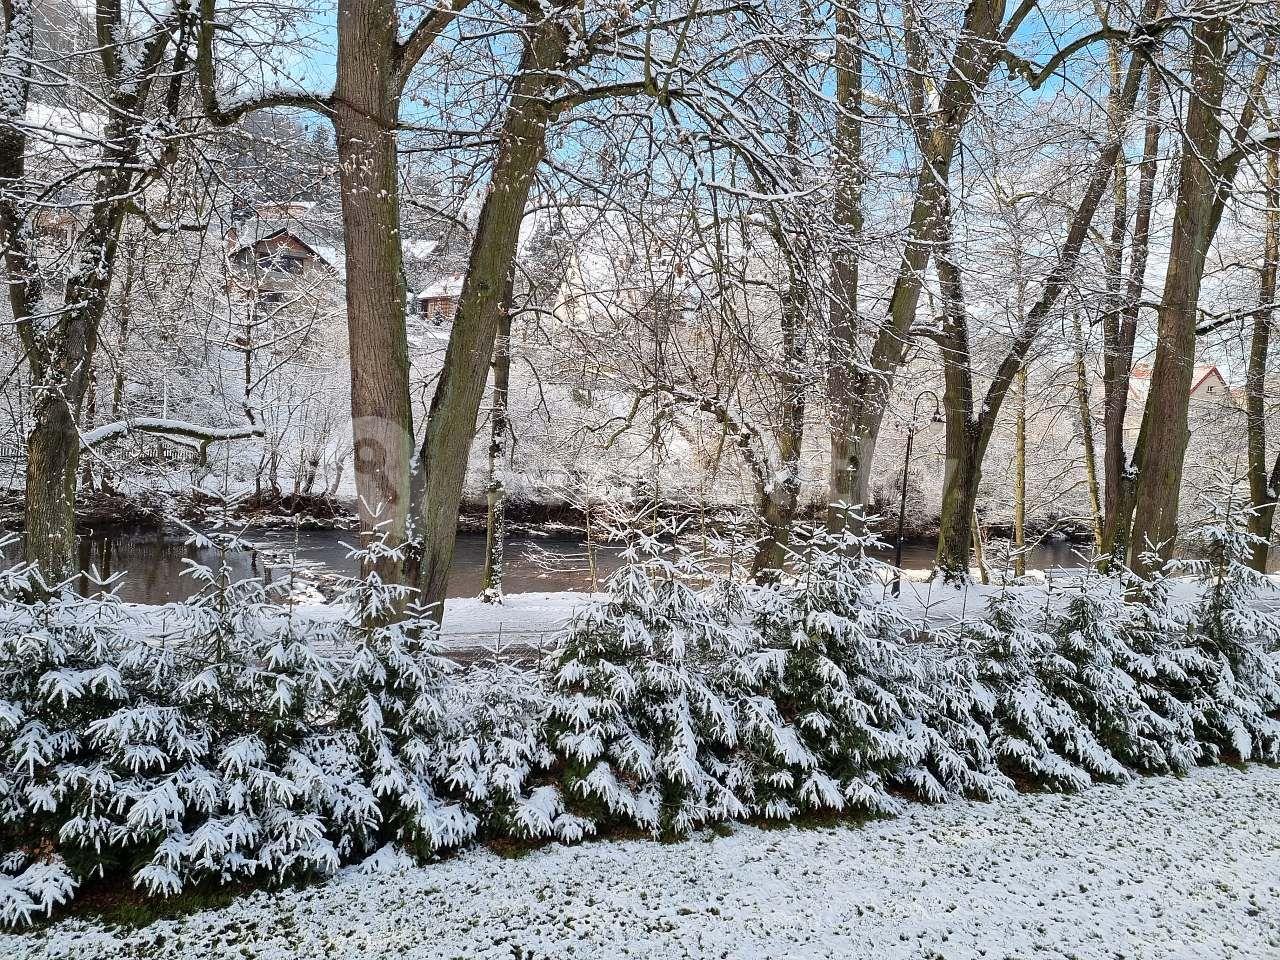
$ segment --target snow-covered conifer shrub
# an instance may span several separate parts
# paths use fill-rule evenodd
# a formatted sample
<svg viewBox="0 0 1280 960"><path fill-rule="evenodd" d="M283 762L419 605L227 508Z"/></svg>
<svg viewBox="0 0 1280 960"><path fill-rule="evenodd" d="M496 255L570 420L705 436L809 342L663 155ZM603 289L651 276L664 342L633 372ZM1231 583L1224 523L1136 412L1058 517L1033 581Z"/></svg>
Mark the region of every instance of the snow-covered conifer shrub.
<svg viewBox="0 0 1280 960"><path fill-rule="evenodd" d="M919 694L920 675L916 658L903 643L911 631L894 604L885 598L885 570L866 553L873 540L850 533L833 535L817 530L797 531L786 575L753 591L748 604L759 648L746 655L743 670L753 693L742 703L741 738L754 766L756 810L765 817L787 819L802 811L860 810L875 813L895 812L902 804L887 791L893 772L920 761L922 746L907 723Z"/></svg>
<svg viewBox="0 0 1280 960"><path fill-rule="evenodd" d="M218 552L216 568L189 561L187 572L201 587L186 609L189 618L175 652L182 662L180 681L148 693L147 706L153 709L166 696L165 715L175 729L183 724L197 732L185 754L174 753L172 774L152 790L157 800L136 816L159 834L153 854L135 878L153 892L172 896L193 882L256 877L273 881L333 873L350 844L329 817L329 783L310 756L336 688L336 665L316 648L317 631L297 624L291 605L276 603L271 590L256 579L232 580L229 554L246 546L230 534L195 535L196 542Z"/></svg>
<svg viewBox="0 0 1280 960"><path fill-rule="evenodd" d="M1062 675L1067 664L1058 662L1055 640L1029 615L1019 594L1005 589L989 598L985 618L964 622L960 628L976 647L979 686L984 690L975 697L990 721L989 740L1002 769L1011 776L1055 789L1074 790L1089 786L1094 777L1118 782L1128 778L1128 772L1096 737L1085 720L1072 706L1052 690L1051 678Z"/></svg>
<svg viewBox="0 0 1280 960"><path fill-rule="evenodd" d="M72 899L80 881L57 852L57 833L74 787L74 776L64 779L60 767L65 761L74 765L83 758L87 725L115 704L123 693L112 669L107 625L77 610L70 629L64 624L64 604L75 599L58 595L43 602L27 603L21 599L30 586L29 568L19 565L0 570L0 927L21 927ZM108 603L107 617L119 609Z"/></svg>
<svg viewBox="0 0 1280 960"><path fill-rule="evenodd" d="M1198 532L1206 556L1187 565L1203 584L1203 594L1195 612L1196 645L1202 656L1189 688L1182 693L1190 706L1199 739L1207 759L1280 761L1280 617L1258 603L1264 594L1274 593L1274 586L1248 564L1256 538L1246 527L1247 511L1230 500L1211 504L1208 520Z"/></svg>
<svg viewBox="0 0 1280 960"><path fill-rule="evenodd" d="M717 667L741 638L699 588L707 573L692 555L667 542L677 531L668 527L663 537L637 533L624 553L625 564L607 580L607 598L576 614L553 661L555 695L551 708L548 738L562 762L565 785L586 818L634 824L653 833L684 834L701 823L743 816L748 811L739 794L742 785L733 754L737 738L734 704L716 684Z"/></svg>
<svg viewBox="0 0 1280 960"><path fill-rule="evenodd" d="M360 831L367 849L392 841L423 857L470 840L476 833L479 818L453 796L449 787L450 717L445 702L453 663L440 656L438 627L427 611L415 605L411 588L383 581L376 571L382 558L402 549L377 541L352 555L367 570L365 576L349 579L337 602L346 615L334 640L347 656L338 684L336 727L361 777L376 801Z"/></svg>
<svg viewBox="0 0 1280 960"><path fill-rule="evenodd" d="M1123 625L1127 644L1135 656L1128 669L1146 706L1164 723L1163 744L1169 772L1189 771L1203 756L1203 747L1199 744L1194 715L1190 705L1197 679L1208 674L1209 664L1195 639L1193 621L1184 606L1174 602L1171 594L1172 578L1182 561L1162 562L1156 553L1148 553L1141 558L1143 574L1123 566L1118 572L1126 602L1126 615Z"/></svg>
<svg viewBox="0 0 1280 960"><path fill-rule="evenodd" d="M55 856L46 860L34 860L24 852L16 851L0 859L0 927L24 927L41 915L48 916L55 907L63 905L72 899L78 884L60 857Z"/></svg>
<svg viewBox="0 0 1280 960"><path fill-rule="evenodd" d="M448 783L462 795L480 820L480 835L521 840L552 838L567 842L579 841L593 830L590 822L570 812L554 772L556 759L545 736L550 702L544 674L496 657L489 663L470 664L455 686L451 711L456 715L449 750Z"/></svg>
<svg viewBox="0 0 1280 960"><path fill-rule="evenodd" d="M146 747L123 756L103 749L104 729L135 707L134 693L128 686L119 665L122 651L121 607L111 595L90 601L61 590L50 597L27 603L13 597L4 602L0 637L0 833L4 851L38 864L53 850L73 882L127 864L149 838L133 828L121 792L155 761Z"/></svg>
<svg viewBox="0 0 1280 960"><path fill-rule="evenodd" d="M1009 796L1015 792L1014 782L1003 772L989 736L995 702L989 690L980 682L972 640L961 633L937 628L918 646L921 694L906 721L909 734L918 744L911 753L920 759L905 763L893 773L893 778L926 802L937 803L959 797L990 800Z"/></svg>
<svg viewBox="0 0 1280 960"><path fill-rule="evenodd" d="M1046 689L1074 709L1109 752L1128 767L1150 773L1185 771L1195 756L1194 740L1185 708L1167 695L1162 683L1176 667L1168 655L1170 645L1178 642L1177 631L1154 633L1141 610L1125 602L1125 579L1089 572L1065 590L1066 603L1050 615L1050 630L1056 644L1052 655L1045 659L1042 674Z"/></svg>
<svg viewBox="0 0 1280 960"><path fill-rule="evenodd" d="M192 563L189 573L202 585L195 600L166 612L164 629L135 618L109 594L86 600L64 592L46 601L5 603L0 641L0 790L5 848L29 853L55 851L74 882L123 872L152 894L173 895L198 882L250 878L273 880L332 872L354 850L348 808L359 805L361 777L343 751L330 750L337 669L313 643L318 633L296 621L292 608L274 602L257 581L233 582L228 557L237 546L234 537L217 535L202 541L220 554L215 568Z"/></svg>

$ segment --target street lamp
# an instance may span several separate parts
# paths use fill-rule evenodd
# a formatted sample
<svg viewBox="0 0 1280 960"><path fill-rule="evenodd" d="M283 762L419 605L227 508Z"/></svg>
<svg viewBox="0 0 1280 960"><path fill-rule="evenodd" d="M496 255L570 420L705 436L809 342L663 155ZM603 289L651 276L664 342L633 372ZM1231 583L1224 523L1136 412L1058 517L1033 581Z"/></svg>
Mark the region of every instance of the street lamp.
<svg viewBox="0 0 1280 960"><path fill-rule="evenodd" d="M941 416L941 403L936 393L931 390L924 390L914 398L912 412L907 428L907 438L900 494L900 502L895 545L895 575L893 593L895 597L900 596L902 572L902 558L908 476L914 437L920 418L918 407L921 400L927 397L933 401L934 410L929 422L936 423L944 422Z"/></svg>

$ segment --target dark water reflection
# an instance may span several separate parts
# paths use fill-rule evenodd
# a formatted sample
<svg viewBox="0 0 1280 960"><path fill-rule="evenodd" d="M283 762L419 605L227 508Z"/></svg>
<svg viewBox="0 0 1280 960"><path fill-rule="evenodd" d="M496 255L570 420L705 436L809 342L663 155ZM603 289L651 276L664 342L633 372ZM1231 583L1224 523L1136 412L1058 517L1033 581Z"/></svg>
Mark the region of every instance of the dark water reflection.
<svg viewBox="0 0 1280 960"><path fill-rule="evenodd" d="M217 566L217 552L188 544L179 532L155 530L112 532L94 533L80 537L79 568L105 578L119 573L118 595L129 602L158 603L188 598L196 589L190 577L182 575L188 561ZM357 567L347 554L357 535L351 531L258 530L243 535L258 548L255 552L232 553L228 559L234 578L258 576L272 582L287 576L291 558L295 558L299 582L329 592L336 576L355 575ZM512 593L536 591L590 590L593 582L583 537L557 530L545 533L523 532L512 535L506 547L505 591ZM479 591L483 567L484 535L472 533L459 533L448 588L450 597L476 596ZM1053 542L1034 547L1028 558L1028 569L1081 566L1080 547L1064 542ZM908 568L926 568L932 565L934 545L926 542L904 544L903 565ZM596 553L596 576L601 579L619 565L617 547L601 547ZM0 559L12 562L20 558L20 545L12 543L0 549ZM92 580L82 576L80 591L93 592ZM988 561L996 568L1003 566L994 555ZM893 560L891 549L881 554L885 560Z"/></svg>

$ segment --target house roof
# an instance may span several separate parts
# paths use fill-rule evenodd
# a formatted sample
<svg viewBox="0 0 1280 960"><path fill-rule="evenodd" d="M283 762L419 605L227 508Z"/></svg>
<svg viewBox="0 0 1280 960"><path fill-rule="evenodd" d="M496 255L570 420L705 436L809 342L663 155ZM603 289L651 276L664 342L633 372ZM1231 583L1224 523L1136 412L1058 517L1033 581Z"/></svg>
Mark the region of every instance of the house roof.
<svg viewBox="0 0 1280 960"><path fill-rule="evenodd" d="M440 241L432 239L405 239L402 244L403 254L406 259L415 259L424 260L432 256L440 246Z"/></svg>
<svg viewBox="0 0 1280 960"><path fill-rule="evenodd" d="M1141 364L1134 367L1130 377L1129 392L1131 399L1143 403L1149 394L1152 371L1149 365ZM1211 379L1216 379L1226 388L1228 387L1225 378L1216 364L1198 364L1194 367L1191 387L1188 393L1193 394ZM1229 387L1225 392L1229 392Z"/></svg>
<svg viewBox="0 0 1280 960"><path fill-rule="evenodd" d="M286 235L305 247L339 274L343 273L345 265L343 244L340 238L327 236L304 225L291 221L285 222L275 219L252 218L238 227L229 254L234 255L265 241Z"/></svg>
<svg viewBox="0 0 1280 960"><path fill-rule="evenodd" d="M23 122L31 144L62 148L67 151L80 153L98 149L106 123L105 117L96 113L76 111L66 107L30 102L27 106Z"/></svg>
<svg viewBox="0 0 1280 960"><path fill-rule="evenodd" d="M419 300L455 298L460 297L464 277L460 274L451 274L423 288L415 297Z"/></svg>

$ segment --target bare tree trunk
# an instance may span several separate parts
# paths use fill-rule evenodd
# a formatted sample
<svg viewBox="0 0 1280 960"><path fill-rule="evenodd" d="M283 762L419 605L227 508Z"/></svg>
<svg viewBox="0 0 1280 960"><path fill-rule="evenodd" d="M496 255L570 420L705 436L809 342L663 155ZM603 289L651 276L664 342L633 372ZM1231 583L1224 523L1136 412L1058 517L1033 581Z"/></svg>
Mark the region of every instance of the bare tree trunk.
<svg viewBox="0 0 1280 960"><path fill-rule="evenodd" d="M33 332L29 338L40 358L39 365L43 375L33 385L36 397L32 417L32 431L28 439L27 492L24 517L26 560L35 565L50 586L73 572L75 552L75 508L80 452L78 420L90 380L90 370L125 208L123 200L133 189L131 170L136 144L131 152L104 151L111 155L95 189L96 198L90 222L80 239L82 266L68 278L64 309L51 330ZM111 124L108 143L128 135Z"/></svg>
<svg viewBox="0 0 1280 960"><path fill-rule="evenodd" d="M960 271L952 258L950 248L950 226L948 222L937 252L937 266L943 314L939 344L943 360L944 384L943 405L945 412L945 468L938 543L934 567L946 581L959 582L968 578L974 519L985 444L981 436L981 419L974 412L974 389L967 314Z"/></svg>
<svg viewBox="0 0 1280 960"><path fill-rule="evenodd" d="M926 80L921 63L910 70L917 141L921 152L921 164L912 211L907 228L907 241L885 315L881 320L869 358L850 372L850 401L847 458L843 468L832 471L841 488L830 491L831 500L855 504L867 504L876 445L897 370L904 361L912 341L911 332L924 280L944 219L951 165L959 138L976 101L1004 53L1008 41L1032 7L1024 4L1006 24L1004 0L969 0L947 77L936 89L939 104L932 110L923 109L927 99ZM912 42L914 26L906 29L906 41ZM931 125L926 119L929 114L937 118Z"/></svg>
<svg viewBox="0 0 1280 960"><path fill-rule="evenodd" d="M396 137L399 91L394 65L398 19L394 0L340 0L336 80L332 109L339 165L346 260L345 282L351 383L351 408L356 488L362 539L384 536L390 546L400 545L406 537L413 438L406 317L406 295L401 248ZM387 559L378 564L377 574L396 583L404 575L399 564Z"/></svg>
<svg viewBox="0 0 1280 960"><path fill-rule="evenodd" d="M0 129L0 226L4 233L10 302L32 373L33 409L28 445L24 523L24 554L49 587L73 574L75 561L75 506L80 450L77 422L89 384L90 368L113 274L121 228L133 198L177 155L173 145L143 162L142 135L151 125L145 114L152 88L173 46L164 110L171 116L178 111L191 22L185 2L157 24L130 60L131 76L123 78L118 43L123 27L119 6L99 5L97 19L103 74L113 87L107 102L110 118L104 127L87 221L76 241L78 252L60 307L54 308L43 299L37 259L30 245L33 230L24 192L26 138L19 125L26 108L31 49L31 9L25 1L7 10L4 50L0 65L12 89Z"/></svg>
<svg viewBox="0 0 1280 960"><path fill-rule="evenodd" d="M1226 75L1228 23L1221 17L1198 19L1191 35L1191 90L1187 118L1182 129L1183 147L1168 266L1158 318L1156 355L1135 457L1137 476L1133 526L1129 543L1129 565L1137 569L1146 550L1155 549L1165 560L1172 555L1178 529L1179 488L1188 440L1188 406L1193 374L1198 298L1213 224L1219 174L1218 149L1221 130L1221 108Z"/></svg>
<svg viewBox="0 0 1280 960"><path fill-rule="evenodd" d="M136 270L134 257L130 256L126 261L121 296L119 316L119 341L117 349L117 367L113 381L111 415L113 419L121 418L126 377L125 366L125 359L130 326L132 289Z"/></svg>
<svg viewBox="0 0 1280 960"><path fill-rule="evenodd" d="M1101 550L1103 539L1102 514L1094 438L1093 417L1091 410L1083 331L1080 316L1077 311L1073 316L1074 335L1075 385L1077 408L1081 430L1082 448L1091 513L1091 523L1096 550Z"/></svg>
<svg viewBox="0 0 1280 960"><path fill-rule="evenodd" d="M763 534L758 543L752 567L753 575L759 578L772 576L783 568L790 531L794 522L800 494L800 463L803 443L806 405L806 384L799 372L805 363L803 324L805 320L807 299L796 251L791 251L787 257L790 274L782 315L782 341L783 356L780 384L782 391L779 427L776 436L780 470L765 477L761 493L760 513Z"/></svg>
<svg viewBox="0 0 1280 960"><path fill-rule="evenodd" d="M1258 307L1254 316L1245 388L1247 427L1248 473L1252 512L1249 517L1249 530L1259 541L1253 547L1251 564L1257 571L1266 573L1277 500L1280 496L1280 452L1268 468L1265 412L1267 363L1269 357L1271 328L1274 316L1278 266L1280 262L1280 152L1273 148L1267 152L1265 203L1266 225Z"/></svg>
<svg viewBox="0 0 1280 960"><path fill-rule="evenodd" d="M990 582L990 573L986 562L984 537L976 509L971 515L970 523L974 557L975 563L978 570L980 583L987 586Z"/></svg>
<svg viewBox="0 0 1280 960"><path fill-rule="evenodd" d="M851 472L856 465L852 451L854 370L857 357L858 315L858 290L860 267L859 243L862 226L862 49L856 4L836 6L836 120L833 173L835 180L834 218L837 235L832 264L832 297L830 305L830 338L828 348L828 397L830 408L830 464L827 525L834 532L844 529L849 521L848 510L856 501L848 499L856 484ZM855 503L865 506L865 497Z"/></svg>
<svg viewBox="0 0 1280 960"><path fill-rule="evenodd" d="M91 429L96 425L97 411L97 378L91 355L87 363L89 371L87 381L83 415L80 418L80 429ZM93 492L94 482L92 460L82 458L80 485Z"/></svg>
<svg viewBox="0 0 1280 960"><path fill-rule="evenodd" d="M936 566L946 579L967 577L969 515L976 500L982 462L1006 396L1074 269L1095 214L1113 174L1122 143L1125 120L1138 95L1143 69L1138 54L1131 55L1122 90L1116 99L1109 139L1096 158L1087 187L1073 214L1056 263L994 375L978 410L976 406L968 338L968 323L959 270L945 250L950 239L949 210L939 230L937 266L943 306L943 330L938 339L943 359L946 392L944 406L947 418L947 461Z"/></svg>
<svg viewBox="0 0 1280 960"><path fill-rule="evenodd" d="M552 17L538 24L526 45L506 115L490 187L482 207L450 340L432 401L414 475L414 535L422 544L421 556L411 573L424 601L438 616L442 615L448 572L454 547L461 490L502 307L502 293L513 262L527 199L545 147L546 128L553 110L548 98L562 80L558 71L568 48L569 34L563 21Z"/></svg>
<svg viewBox="0 0 1280 960"><path fill-rule="evenodd" d="M782 353L778 376L780 391L779 420L775 433L779 469L766 475L761 486L760 516L763 534L757 545L752 572L758 578L770 577L782 569L791 526L794 522L800 494L800 464L803 444L808 383L801 372L807 367L806 326L809 302L808 282L804 272L813 255L798 233L788 236L776 222L774 240L787 268L787 283L782 299L780 320ZM786 149L788 157L798 157L800 149L800 107L795 83L788 78L785 85L788 102ZM793 166L792 173L799 183L799 170Z"/></svg>
<svg viewBox="0 0 1280 960"><path fill-rule="evenodd" d="M758 497L758 509L761 534L757 540L751 568L752 576L758 580L766 580L775 577L782 568L785 559L789 528L794 518L797 500L789 489L762 490Z"/></svg>
<svg viewBox="0 0 1280 960"><path fill-rule="evenodd" d="M945 478L935 568L945 581L958 582L968 579L975 510L981 478L981 459L976 424L961 425L954 431L948 419Z"/></svg>
<svg viewBox="0 0 1280 960"><path fill-rule="evenodd" d="M400 230L396 137L400 97L411 71L469 0L456 0L423 13L402 42L397 40L401 17L394 0L339 0L337 11L337 74L332 96L274 89L225 110L219 105L215 81L214 47L216 0L199 0L198 78L204 112L213 123L224 126L252 111L284 107L312 111L327 117L334 125L342 193L351 388L352 435L362 541L385 538L393 547L407 540L413 461L413 431L406 322L406 298ZM388 581L400 581L407 575L401 562L382 557L375 572ZM341 474L341 463L330 492L336 491Z"/></svg>
<svg viewBox="0 0 1280 960"><path fill-rule="evenodd" d="M1023 366L1016 379L1015 462L1014 516L1013 547L1014 551L1013 566L1015 576L1024 577L1026 572L1025 556L1026 536L1026 489L1027 395L1027 369Z"/></svg>
<svg viewBox="0 0 1280 960"><path fill-rule="evenodd" d="M1147 70L1146 123L1142 158L1139 167L1139 184L1130 250L1128 276L1123 305L1118 312L1108 312L1103 321L1103 391L1104 395L1103 524L1100 553L1105 563L1125 559L1134 498L1134 478L1128 466L1128 455L1125 448L1125 430L1131 373L1142 294L1145 286L1155 181L1158 169L1158 153L1161 134L1159 119L1161 80L1150 66Z"/></svg>
<svg viewBox="0 0 1280 960"><path fill-rule="evenodd" d="M505 462L509 427L508 409L513 299L512 278L508 276L492 360L493 385L488 462L486 549L480 596L485 601L502 602L504 567L504 550L506 534L505 503Z"/></svg>

